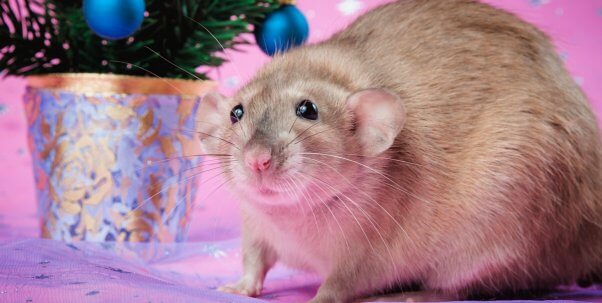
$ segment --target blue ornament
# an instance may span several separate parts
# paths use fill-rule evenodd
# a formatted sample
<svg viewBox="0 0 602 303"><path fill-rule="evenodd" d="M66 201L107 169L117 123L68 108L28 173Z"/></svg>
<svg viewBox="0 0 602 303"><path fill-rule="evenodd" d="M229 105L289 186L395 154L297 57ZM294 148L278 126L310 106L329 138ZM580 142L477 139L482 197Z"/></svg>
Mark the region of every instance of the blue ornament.
<svg viewBox="0 0 602 303"><path fill-rule="evenodd" d="M84 0L83 7L84 16L90 28L98 35L106 39L114 40L128 37L134 33L141 25L144 18L145 6L144 0Z"/></svg>
<svg viewBox="0 0 602 303"><path fill-rule="evenodd" d="M255 38L258 45L266 54L272 56L276 53L280 53L284 52L292 47L298 46L302 44L307 40L309 32L309 27L305 16L293 5L284 4L267 16L263 24L255 28Z"/></svg>

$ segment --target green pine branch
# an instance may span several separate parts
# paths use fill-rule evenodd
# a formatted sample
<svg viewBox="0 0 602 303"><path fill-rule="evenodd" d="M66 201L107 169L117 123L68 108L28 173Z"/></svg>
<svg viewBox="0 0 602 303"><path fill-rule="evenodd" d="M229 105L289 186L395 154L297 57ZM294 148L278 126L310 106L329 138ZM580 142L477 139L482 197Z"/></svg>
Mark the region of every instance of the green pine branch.
<svg viewBox="0 0 602 303"><path fill-rule="evenodd" d="M239 35L248 33L251 25L255 26L261 23L266 15L277 7L277 0L146 0L146 9L149 14L138 31L129 38L113 41L104 40L89 29L83 16L81 0L17 0L18 5L12 0L0 0L0 75L14 75L21 76L54 73L108 73L149 76L153 73L162 77L192 79L196 77L206 79L207 75L194 71L199 65L213 67L219 66L225 62L221 48L237 50L237 46L251 43Z"/></svg>

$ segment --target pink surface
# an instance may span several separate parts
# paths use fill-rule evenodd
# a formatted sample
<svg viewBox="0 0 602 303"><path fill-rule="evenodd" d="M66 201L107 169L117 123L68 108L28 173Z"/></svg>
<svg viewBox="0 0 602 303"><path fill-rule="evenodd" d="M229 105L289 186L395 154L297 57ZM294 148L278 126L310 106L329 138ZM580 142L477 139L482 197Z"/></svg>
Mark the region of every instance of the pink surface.
<svg viewBox="0 0 602 303"><path fill-rule="evenodd" d="M509 1L491 0L487 2L508 10L533 23L551 36L575 81L581 85L599 117L602 113L602 0L515 0ZM12 239L38 237L38 227L35 219L36 207L31 161L26 143L26 127L21 102L24 86L22 79L9 78L0 81L0 242ZM186 258L176 262L161 263L154 266L159 269L176 271L193 277L201 272L208 275L201 280L206 281L212 273L215 280L232 280L238 273L238 252L229 239L237 239L239 232L237 205L224 187L207 196L222 182L216 179L205 184L201 184L190 234L190 242L205 241L203 245L197 247L190 243L190 249L211 247L205 242L229 243L232 252L226 262L214 263L214 258L205 258L203 262L198 260L199 256ZM353 20L357 15L370 8L389 1L377 0L298 0L298 6L306 15L310 24L310 42L320 41ZM226 94L231 94L251 77L259 67L270 60L256 46L244 47L245 53L227 52L231 62L209 74L221 84L220 90ZM297 300L309 297L315 288L315 279L303 277L297 278L286 270L281 270L279 279L268 277L267 289L280 289L286 293L285 289L299 287L293 295L285 298ZM33 242L26 245L43 245ZM313 281L307 286L302 286L308 281ZM0 266L6 265L0 259ZM276 300L279 295L272 295ZM202 283L197 286L208 286Z"/></svg>

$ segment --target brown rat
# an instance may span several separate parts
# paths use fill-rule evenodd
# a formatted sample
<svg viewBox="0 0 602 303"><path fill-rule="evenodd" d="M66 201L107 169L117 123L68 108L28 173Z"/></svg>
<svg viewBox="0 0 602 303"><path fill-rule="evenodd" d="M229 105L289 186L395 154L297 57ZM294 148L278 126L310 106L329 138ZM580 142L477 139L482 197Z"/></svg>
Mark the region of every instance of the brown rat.
<svg viewBox="0 0 602 303"><path fill-rule="evenodd" d="M276 261L320 274L325 280L312 302L343 302L395 285L419 283L425 288L460 296L550 287L602 275L602 147L597 123L585 97L565 70L547 37L534 27L505 12L474 1L405 1L387 4L368 13L328 40L278 55L231 99L209 94L202 103L200 113L203 148L208 152L231 155L231 161L222 168L232 189L240 197L243 220L244 275L240 281L221 290L253 296L260 294L266 273Z"/></svg>

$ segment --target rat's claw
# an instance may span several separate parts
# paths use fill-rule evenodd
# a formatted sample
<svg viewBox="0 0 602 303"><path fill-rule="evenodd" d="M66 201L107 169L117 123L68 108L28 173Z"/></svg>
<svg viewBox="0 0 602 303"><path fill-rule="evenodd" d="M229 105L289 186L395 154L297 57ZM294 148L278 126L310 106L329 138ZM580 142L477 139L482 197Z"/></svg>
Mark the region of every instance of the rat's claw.
<svg viewBox="0 0 602 303"><path fill-rule="evenodd" d="M262 287L261 283L257 282L249 282L243 279L236 283L227 284L218 288L217 290L223 292L234 294L242 295L252 297L258 296L261 292Z"/></svg>

